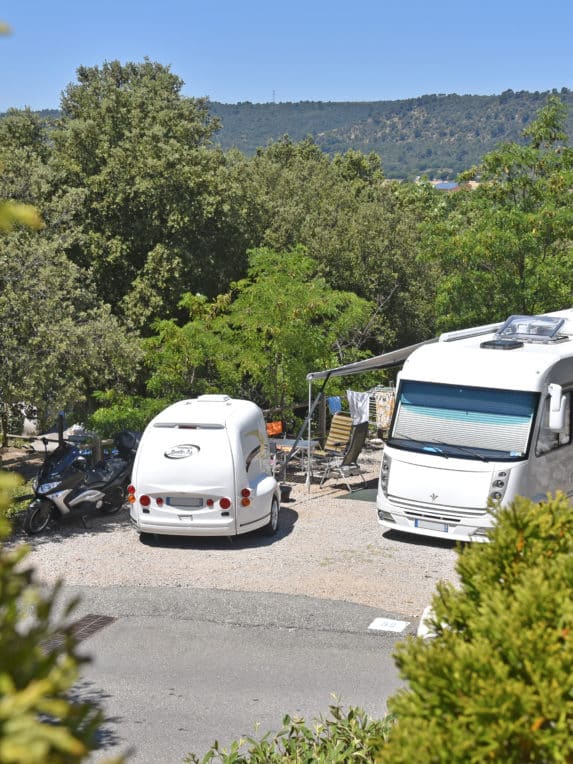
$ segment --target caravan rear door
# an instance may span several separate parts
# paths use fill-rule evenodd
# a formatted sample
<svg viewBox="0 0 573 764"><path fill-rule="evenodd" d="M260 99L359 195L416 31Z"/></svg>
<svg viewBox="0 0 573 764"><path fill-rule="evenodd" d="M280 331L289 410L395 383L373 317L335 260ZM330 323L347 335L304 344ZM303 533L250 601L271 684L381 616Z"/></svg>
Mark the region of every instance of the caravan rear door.
<svg viewBox="0 0 573 764"><path fill-rule="evenodd" d="M155 422L145 431L133 477L138 494L149 496L149 506L140 508L136 524L141 531L187 535L235 535L238 531L236 520L236 467L234 453L226 427L222 424L187 425L162 422Z"/></svg>

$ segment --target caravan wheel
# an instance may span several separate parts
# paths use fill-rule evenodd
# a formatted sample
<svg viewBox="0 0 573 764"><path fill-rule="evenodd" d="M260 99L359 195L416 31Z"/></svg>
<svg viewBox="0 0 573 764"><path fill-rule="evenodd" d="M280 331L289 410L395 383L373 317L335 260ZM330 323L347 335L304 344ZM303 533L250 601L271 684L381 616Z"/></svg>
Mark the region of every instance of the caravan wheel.
<svg viewBox="0 0 573 764"><path fill-rule="evenodd" d="M264 534L268 536L272 536L276 534L278 530L279 526L279 504L277 498L273 497L271 505L270 516L269 522L263 529Z"/></svg>

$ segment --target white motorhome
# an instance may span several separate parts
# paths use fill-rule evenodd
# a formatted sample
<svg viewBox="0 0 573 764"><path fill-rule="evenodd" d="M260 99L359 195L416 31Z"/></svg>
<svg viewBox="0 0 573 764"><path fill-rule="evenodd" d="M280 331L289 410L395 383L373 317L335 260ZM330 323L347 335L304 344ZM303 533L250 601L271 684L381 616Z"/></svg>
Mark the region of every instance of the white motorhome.
<svg viewBox="0 0 573 764"><path fill-rule="evenodd" d="M540 502L558 490L573 498L573 451L571 418L573 386L573 309L535 316L511 316L505 323L444 334L436 342L418 347L408 356L398 377L395 408L382 460L376 504L379 522L384 528L432 537L463 541L484 540L492 522L487 502L509 504L518 494Z"/></svg>
<svg viewBox="0 0 573 764"><path fill-rule="evenodd" d="M232 536L263 528L270 535L276 533L279 523L280 489L273 475L264 417L260 407L249 401L233 399L224 395L202 395L195 399L184 400L167 407L151 421L143 433L134 464L131 484L128 490L131 523L139 533L196 536Z"/></svg>

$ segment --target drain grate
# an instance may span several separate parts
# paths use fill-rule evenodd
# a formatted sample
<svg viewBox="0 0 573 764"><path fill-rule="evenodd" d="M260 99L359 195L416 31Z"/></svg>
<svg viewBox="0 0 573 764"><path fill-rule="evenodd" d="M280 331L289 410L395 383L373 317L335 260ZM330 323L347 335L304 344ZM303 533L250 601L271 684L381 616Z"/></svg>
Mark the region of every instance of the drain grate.
<svg viewBox="0 0 573 764"><path fill-rule="evenodd" d="M94 634L117 620L116 618L104 615L88 614L70 625L71 630L77 641L83 641ZM65 642L64 641L63 635L55 635L41 644L43 648L47 653Z"/></svg>

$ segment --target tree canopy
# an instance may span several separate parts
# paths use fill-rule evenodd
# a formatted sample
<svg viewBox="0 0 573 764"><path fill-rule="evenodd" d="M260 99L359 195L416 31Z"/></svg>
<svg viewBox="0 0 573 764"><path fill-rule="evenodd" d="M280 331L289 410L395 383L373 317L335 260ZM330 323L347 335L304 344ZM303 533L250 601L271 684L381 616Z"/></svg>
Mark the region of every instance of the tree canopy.
<svg viewBox="0 0 573 764"><path fill-rule="evenodd" d="M479 179L478 189L459 191L454 202L441 219L435 220L427 229L426 249L428 261L439 266L442 272L437 291L436 310L442 329L492 322L513 313L533 314L570 306L573 283L572 259L573 249L573 211L570 197L573 178L573 151L568 145L564 128L565 110L560 100L553 96L526 131L527 145L507 144L487 155L481 165L468 171L462 179Z"/></svg>

